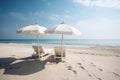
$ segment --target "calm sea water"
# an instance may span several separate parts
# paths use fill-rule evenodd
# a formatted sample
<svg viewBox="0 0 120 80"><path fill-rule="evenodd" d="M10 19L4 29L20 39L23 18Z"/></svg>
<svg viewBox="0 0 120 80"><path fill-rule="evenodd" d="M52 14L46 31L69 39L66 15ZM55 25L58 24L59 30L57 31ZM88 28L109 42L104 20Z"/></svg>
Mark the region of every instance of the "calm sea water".
<svg viewBox="0 0 120 80"><path fill-rule="evenodd" d="M107 46L120 46L120 39L65 39L63 43L65 44L63 45L82 45L85 46L83 45L90 46L94 45ZM30 44L38 42L36 40L36 39L0 39L0 43L21 43ZM60 45L61 44L61 40L59 39L40 39L39 42L41 44L45 44Z"/></svg>

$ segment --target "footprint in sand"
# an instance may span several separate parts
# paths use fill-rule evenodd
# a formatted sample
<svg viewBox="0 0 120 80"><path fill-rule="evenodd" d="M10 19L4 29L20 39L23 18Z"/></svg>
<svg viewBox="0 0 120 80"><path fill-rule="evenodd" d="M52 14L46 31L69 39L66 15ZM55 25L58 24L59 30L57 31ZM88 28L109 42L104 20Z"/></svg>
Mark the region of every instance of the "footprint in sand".
<svg viewBox="0 0 120 80"><path fill-rule="evenodd" d="M92 76L88 71L89 70L87 70L83 67L81 63L76 63L81 66L79 67L81 68L87 72L89 77L93 77ZM94 65L91 61L91 65L97 68L96 65ZM97 80L103 80L100 78L95 76L95 78L99 79ZM100 71L103 71L103 69L99 68Z"/></svg>
<svg viewBox="0 0 120 80"><path fill-rule="evenodd" d="M114 75L120 77L120 74L113 72Z"/></svg>
<svg viewBox="0 0 120 80"><path fill-rule="evenodd" d="M92 62L91 61L91 66L96 67L96 65Z"/></svg>
<svg viewBox="0 0 120 80"><path fill-rule="evenodd" d="M67 66L67 67L68 70L72 70L74 74L77 74L77 71L72 69L72 66Z"/></svg>
<svg viewBox="0 0 120 80"><path fill-rule="evenodd" d="M77 74L77 71L76 70L72 70L74 74Z"/></svg>
<svg viewBox="0 0 120 80"><path fill-rule="evenodd" d="M88 73L88 76L91 77L92 77L92 75Z"/></svg>
<svg viewBox="0 0 120 80"><path fill-rule="evenodd" d="M116 55L116 57L120 57L119 55Z"/></svg>
<svg viewBox="0 0 120 80"><path fill-rule="evenodd" d="M79 65L81 65L81 63L76 63Z"/></svg>
<svg viewBox="0 0 120 80"><path fill-rule="evenodd" d="M92 62L91 61L91 66L98 68L99 71L103 71L103 69L99 68Z"/></svg>
<svg viewBox="0 0 120 80"><path fill-rule="evenodd" d="M86 69L82 66L79 67L82 68L84 70Z"/></svg>
<svg viewBox="0 0 120 80"><path fill-rule="evenodd" d="M68 71L69 70L72 70L72 66L67 66Z"/></svg>
<svg viewBox="0 0 120 80"><path fill-rule="evenodd" d="M95 76L93 73L91 74L87 71L85 72L87 72L89 77L93 78L93 77L99 80L103 80L100 78Z"/></svg>
<svg viewBox="0 0 120 80"><path fill-rule="evenodd" d="M99 71L103 71L103 69L99 68Z"/></svg>
<svg viewBox="0 0 120 80"><path fill-rule="evenodd" d="M84 71L85 69L82 65L81 63L80 63L76 63L81 66L79 67L82 68Z"/></svg>
<svg viewBox="0 0 120 80"><path fill-rule="evenodd" d="M93 64L93 62L90 63Z"/></svg>
<svg viewBox="0 0 120 80"><path fill-rule="evenodd" d="M99 80L103 80L101 78L97 78Z"/></svg>

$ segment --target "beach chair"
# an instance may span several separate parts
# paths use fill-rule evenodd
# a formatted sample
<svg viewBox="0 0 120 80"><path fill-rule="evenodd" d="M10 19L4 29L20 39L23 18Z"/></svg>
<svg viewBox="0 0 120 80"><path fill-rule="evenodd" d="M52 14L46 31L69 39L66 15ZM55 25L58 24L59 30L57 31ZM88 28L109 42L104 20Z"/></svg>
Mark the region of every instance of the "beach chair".
<svg viewBox="0 0 120 80"><path fill-rule="evenodd" d="M35 58L41 58L49 54L49 52L45 52L45 50L43 46L39 46L33 45L35 46L32 46L34 50L32 57Z"/></svg>
<svg viewBox="0 0 120 80"><path fill-rule="evenodd" d="M64 48L58 47L54 47L55 54L54 57L55 62L57 59L60 59L60 61L64 61L62 60L65 59L65 48L63 47Z"/></svg>

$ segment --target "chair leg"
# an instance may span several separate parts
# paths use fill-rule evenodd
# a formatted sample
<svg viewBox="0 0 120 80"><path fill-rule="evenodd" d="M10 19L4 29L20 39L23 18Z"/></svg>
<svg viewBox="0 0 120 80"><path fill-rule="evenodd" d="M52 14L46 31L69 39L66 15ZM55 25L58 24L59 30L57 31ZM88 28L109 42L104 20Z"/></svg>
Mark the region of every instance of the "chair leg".
<svg viewBox="0 0 120 80"><path fill-rule="evenodd" d="M54 62L55 60L55 54L54 56Z"/></svg>
<svg viewBox="0 0 120 80"><path fill-rule="evenodd" d="M54 61L56 61L56 56L54 54Z"/></svg>
<svg viewBox="0 0 120 80"><path fill-rule="evenodd" d="M39 58L42 58L41 54L39 54Z"/></svg>

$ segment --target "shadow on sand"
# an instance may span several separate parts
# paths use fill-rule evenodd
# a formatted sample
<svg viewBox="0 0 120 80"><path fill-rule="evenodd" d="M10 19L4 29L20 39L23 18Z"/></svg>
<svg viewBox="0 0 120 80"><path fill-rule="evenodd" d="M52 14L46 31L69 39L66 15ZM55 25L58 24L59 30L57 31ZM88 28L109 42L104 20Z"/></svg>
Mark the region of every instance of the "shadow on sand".
<svg viewBox="0 0 120 80"><path fill-rule="evenodd" d="M10 64L16 60L16 58L11 57L7 57L5 58L0 58L0 69L5 68L10 65Z"/></svg>
<svg viewBox="0 0 120 80"><path fill-rule="evenodd" d="M33 73L38 72L46 68L45 67L45 66L47 62L52 62L53 60L53 56L49 56L47 59L42 61L40 60L31 59L30 57L25 58L21 58L24 59L20 62L12 64L9 66L5 68L5 70L4 74L8 74L17 75L28 75Z"/></svg>

